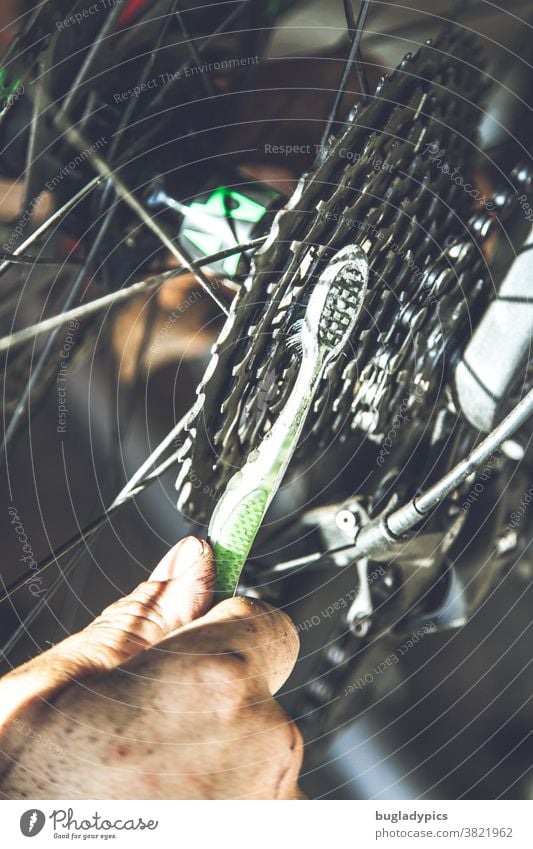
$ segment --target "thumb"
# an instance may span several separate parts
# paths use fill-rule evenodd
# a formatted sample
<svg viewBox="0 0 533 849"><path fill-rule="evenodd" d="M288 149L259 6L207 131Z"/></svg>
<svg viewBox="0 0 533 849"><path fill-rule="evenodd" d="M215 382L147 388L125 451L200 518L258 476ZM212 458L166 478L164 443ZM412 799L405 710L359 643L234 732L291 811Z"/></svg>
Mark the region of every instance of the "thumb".
<svg viewBox="0 0 533 849"><path fill-rule="evenodd" d="M194 537L187 537L172 548L158 564L147 581L141 583L133 591L110 606L83 630L70 636L46 652L9 673L3 680L3 691L12 707L52 695L73 681L95 673L104 672L124 663L147 648L156 644L176 629L191 622L206 612L212 603L215 575L213 555L208 544Z"/></svg>
<svg viewBox="0 0 533 849"><path fill-rule="evenodd" d="M171 549L156 566L147 581L141 583L128 595L115 602L107 608L87 627L58 646L83 658L88 670L97 671L112 668L123 663L142 651L158 643L172 632L202 615L208 610L212 602L215 577L213 554L208 544L194 537L186 537Z"/></svg>

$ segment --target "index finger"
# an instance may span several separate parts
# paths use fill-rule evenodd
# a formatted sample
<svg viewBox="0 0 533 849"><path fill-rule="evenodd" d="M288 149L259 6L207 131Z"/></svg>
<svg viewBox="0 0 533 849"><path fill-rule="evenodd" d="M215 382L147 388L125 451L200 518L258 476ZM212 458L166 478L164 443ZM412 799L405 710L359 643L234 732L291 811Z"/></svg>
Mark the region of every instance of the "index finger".
<svg viewBox="0 0 533 849"><path fill-rule="evenodd" d="M270 693L274 695L288 678L296 662L299 650L299 638L295 627L288 615L264 602L242 597L234 597L221 602L203 616L179 631L180 643L190 634L195 653L214 655L235 652L247 660L251 676L263 677Z"/></svg>

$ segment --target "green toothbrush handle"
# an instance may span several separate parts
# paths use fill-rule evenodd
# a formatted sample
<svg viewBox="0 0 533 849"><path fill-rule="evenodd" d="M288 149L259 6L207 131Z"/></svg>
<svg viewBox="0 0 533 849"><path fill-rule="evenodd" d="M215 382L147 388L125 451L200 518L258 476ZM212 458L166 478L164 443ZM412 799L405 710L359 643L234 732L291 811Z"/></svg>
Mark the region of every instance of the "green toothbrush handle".
<svg viewBox="0 0 533 849"><path fill-rule="evenodd" d="M217 573L216 588L219 594L228 596L235 593L241 572L266 512L280 485L302 433L305 421L320 381L328 364L340 354L349 337L362 306L368 278L368 262L361 248L352 245L337 252L333 262L329 263L311 292L301 330L302 356L298 373L285 404L257 447L248 456L242 468L232 476L214 509L208 529L208 538L214 550Z"/></svg>
<svg viewBox="0 0 533 849"><path fill-rule="evenodd" d="M250 454L243 468L234 474L215 508L209 525L208 538L214 550L217 573L216 587L218 598L235 594L241 572L269 505L279 486L299 438L321 369L321 360L317 357L310 362L302 363L297 381L285 406L257 449Z"/></svg>
<svg viewBox="0 0 533 849"><path fill-rule="evenodd" d="M211 540L215 556L216 570L216 585L217 599L230 596L234 594L243 568L266 510L269 494L266 489L259 488L246 494L219 528L216 539Z"/></svg>

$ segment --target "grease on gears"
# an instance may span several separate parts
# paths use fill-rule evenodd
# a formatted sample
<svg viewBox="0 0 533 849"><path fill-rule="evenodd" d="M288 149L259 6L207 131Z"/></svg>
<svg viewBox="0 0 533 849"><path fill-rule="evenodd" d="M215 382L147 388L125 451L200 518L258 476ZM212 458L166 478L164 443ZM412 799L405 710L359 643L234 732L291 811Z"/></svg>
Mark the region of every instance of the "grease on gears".
<svg viewBox="0 0 533 849"><path fill-rule="evenodd" d="M256 254L252 274L241 291L213 353L181 453L182 467L177 483L180 509L205 523L226 482L268 431L291 390L298 370L297 357L286 341L309 288L308 282L330 255L348 244L359 244L367 254L371 269L363 315L346 350L358 352L327 372L305 429L315 449L357 431L378 441L387 430L398 405L408 389L409 416L425 410L434 372L448 351L459 344L458 329L476 317L488 300L490 285L480 244L495 223L487 209L475 208L471 196L449 175L452 165L471 178L477 157L471 130L478 122L485 84L480 47L468 32L450 27L434 43L428 42L412 57L409 53L395 71L382 79L368 104L354 109L339 137L330 141L315 172L304 176L288 206L278 214L267 244ZM275 375L268 406L260 403L266 374ZM191 476L208 484L209 495L191 485ZM434 152L443 154L450 168L439 167ZM294 460L306 462L303 448Z"/></svg>

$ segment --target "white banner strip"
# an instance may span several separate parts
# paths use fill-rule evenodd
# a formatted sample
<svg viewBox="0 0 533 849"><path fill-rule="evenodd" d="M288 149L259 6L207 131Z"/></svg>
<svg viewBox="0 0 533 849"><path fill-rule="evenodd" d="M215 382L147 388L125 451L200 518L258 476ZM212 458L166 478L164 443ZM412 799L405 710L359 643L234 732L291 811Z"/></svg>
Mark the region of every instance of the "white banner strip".
<svg viewBox="0 0 533 849"><path fill-rule="evenodd" d="M531 849L533 843L531 822L533 803L525 801L433 801L429 802L321 801L280 802L100 801L39 801L34 804L27 801L3 801L1 811L1 845L7 847L57 847L69 841L82 845L128 847L214 847L231 845L232 849L287 849L293 843L298 846L327 849L337 840L349 849L367 849L372 845L386 849L390 847L467 849L482 845L497 849Z"/></svg>

